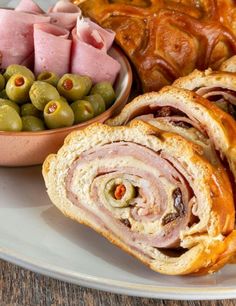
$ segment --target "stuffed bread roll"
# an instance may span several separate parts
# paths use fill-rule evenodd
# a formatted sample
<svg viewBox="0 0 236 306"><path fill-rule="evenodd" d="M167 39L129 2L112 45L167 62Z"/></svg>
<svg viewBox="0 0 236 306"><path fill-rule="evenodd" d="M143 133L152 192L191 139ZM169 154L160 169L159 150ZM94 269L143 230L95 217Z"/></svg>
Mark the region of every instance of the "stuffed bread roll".
<svg viewBox="0 0 236 306"><path fill-rule="evenodd" d="M225 175L219 171L201 156L201 149L177 135L163 132L140 121L133 121L129 127L111 127L100 124L94 124L84 130L71 133L66 139L63 146L56 155L50 155L43 164L43 172L48 194L54 204L67 216L90 227L124 250L133 255L154 270L166 274L179 275L193 273L203 273L212 272L218 269L227 262L235 250L236 238L234 230L234 208L230 183Z"/></svg>
<svg viewBox="0 0 236 306"><path fill-rule="evenodd" d="M107 124L113 126L127 124L134 118L143 120L154 126L163 130L179 134L192 142L201 146L204 152L204 156L213 164L218 165L222 162L229 169L236 181L236 124L232 117L207 100L191 91L171 86L167 86L157 93L148 93L134 99L131 103L127 104L119 115L107 121Z"/></svg>
<svg viewBox="0 0 236 306"><path fill-rule="evenodd" d="M179 78L173 84L173 86L195 91L198 94L204 97L215 104L224 111L232 115L236 120L236 74L229 72L217 71L213 71L210 69L203 71L195 70L187 76Z"/></svg>

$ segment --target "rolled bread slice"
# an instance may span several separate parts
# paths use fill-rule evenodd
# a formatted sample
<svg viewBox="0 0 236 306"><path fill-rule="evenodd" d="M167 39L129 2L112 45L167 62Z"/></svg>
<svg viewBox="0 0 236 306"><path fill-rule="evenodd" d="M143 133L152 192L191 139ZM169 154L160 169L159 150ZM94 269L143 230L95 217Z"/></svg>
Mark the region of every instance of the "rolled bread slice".
<svg viewBox="0 0 236 306"><path fill-rule="evenodd" d="M195 91L198 94L209 100L224 111L228 113L236 120L236 73L229 72L223 71L213 71L210 69L203 71L195 70L187 76L177 79L173 84L173 86ZM231 62L231 67L233 66Z"/></svg>
<svg viewBox="0 0 236 306"><path fill-rule="evenodd" d="M210 102L206 99L191 91L173 86L167 86L157 93L148 93L135 98L131 103L127 104L119 115L105 122L111 126L127 124L134 118L143 120L152 125L163 130L179 134L195 144L200 145L204 152L204 156L213 164L218 166L222 162L229 172L229 175L232 176L232 182L236 191L236 186L234 180L236 183L236 123L232 117Z"/></svg>
<svg viewBox="0 0 236 306"><path fill-rule="evenodd" d="M217 270L226 263L235 251L236 247L236 235L234 229L234 207L231 187L227 177L201 156L202 152L201 148L185 140L181 136L161 131L141 121L133 121L130 126L112 127L100 124L94 124L83 130L71 133L66 139L64 144L56 155L49 155L43 165L43 172L48 194L53 203L67 216L92 228L105 237L111 242L134 256L152 269L163 274L180 275L195 273L210 273Z"/></svg>

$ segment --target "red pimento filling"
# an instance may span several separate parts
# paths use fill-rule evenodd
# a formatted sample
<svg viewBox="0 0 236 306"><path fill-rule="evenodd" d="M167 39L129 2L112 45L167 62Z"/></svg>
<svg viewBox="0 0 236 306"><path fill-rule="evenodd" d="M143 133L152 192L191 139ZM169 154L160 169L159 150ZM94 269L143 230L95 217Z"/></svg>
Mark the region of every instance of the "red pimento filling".
<svg viewBox="0 0 236 306"><path fill-rule="evenodd" d="M25 82L23 77L19 77L15 79L15 85L18 87L24 85Z"/></svg>
<svg viewBox="0 0 236 306"><path fill-rule="evenodd" d="M115 199L120 200L124 195L126 191L126 187L122 184L118 184L120 185L117 185L115 189L114 194Z"/></svg>
<svg viewBox="0 0 236 306"><path fill-rule="evenodd" d="M71 90L73 88L73 84L72 80L68 79L66 79L63 81L63 85L62 85L65 90Z"/></svg>

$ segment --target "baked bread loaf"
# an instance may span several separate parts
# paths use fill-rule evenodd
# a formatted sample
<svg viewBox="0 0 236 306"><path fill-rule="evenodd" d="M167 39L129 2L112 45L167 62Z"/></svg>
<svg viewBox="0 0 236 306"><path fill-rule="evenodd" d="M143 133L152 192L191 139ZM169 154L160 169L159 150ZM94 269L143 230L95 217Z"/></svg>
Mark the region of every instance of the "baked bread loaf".
<svg viewBox="0 0 236 306"><path fill-rule="evenodd" d="M198 94L204 97L210 101L215 103L219 107L223 110L231 115L236 119L236 73L221 71L212 71L210 68L204 71L195 70L187 76L177 79L173 84L173 86L179 87L195 91ZM233 62L236 61L231 58L231 64L228 65L228 69L233 69ZM224 62L225 66L227 65L227 62Z"/></svg>
<svg viewBox="0 0 236 306"><path fill-rule="evenodd" d="M157 93L147 93L136 98L130 103L126 105L119 115L105 122L112 126L127 124L134 118L143 120L154 126L163 130L176 133L184 137L190 141L201 146L207 159L215 165L219 163L219 158L230 169L236 181L236 124L232 117L204 98L191 91L171 86L167 86Z"/></svg>
<svg viewBox="0 0 236 306"><path fill-rule="evenodd" d="M204 70L210 67L216 71L222 62L236 53L236 33L235 2L227 0L225 1L220 0L210 1L200 0L196 1L192 0L168 0L164 1L150 0L137 0L133 1L127 0L74 0L73 2L79 5L85 15L90 17L104 27L111 29L116 32L116 41L129 57L137 71L142 83L144 91L156 91L165 85L171 84L177 78L188 74L196 68L200 70Z"/></svg>
<svg viewBox="0 0 236 306"><path fill-rule="evenodd" d="M118 127L111 127L100 124L94 124L83 130L73 132L67 137L63 146L56 155L50 155L43 164L43 172L48 194L54 204L67 216L94 229L113 243L134 256L155 271L166 274L175 275L181 275L193 273L210 273L217 270L227 262L235 251L236 247L236 235L234 229L234 207L231 187L227 176L203 157L201 148L189 142L180 136L161 131L141 121L133 121L130 126Z"/></svg>

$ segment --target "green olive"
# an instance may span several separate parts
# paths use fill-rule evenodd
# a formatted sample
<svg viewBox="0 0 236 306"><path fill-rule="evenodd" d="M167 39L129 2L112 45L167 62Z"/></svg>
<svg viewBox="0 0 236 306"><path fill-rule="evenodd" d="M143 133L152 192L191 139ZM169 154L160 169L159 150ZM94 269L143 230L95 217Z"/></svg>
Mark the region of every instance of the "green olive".
<svg viewBox="0 0 236 306"><path fill-rule="evenodd" d="M6 81L5 83L5 79L3 75L1 73L0 75L0 91L2 91L4 89L5 85Z"/></svg>
<svg viewBox="0 0 236 306"><path fill-rule="evenodd" d="M33 116L23 116L22 119L22 130L25 131L40 131L45 130L45 127L43 121L37 117Z"/></svg>
<svg viewBox="0 0 236 306"><path fill-rule="evenodd" d="M114 207L120 208L129 206L130 205L130 201L134 199L136 195L135 188L127 179L119 178L115 178L117 179L112 179L106 184L105 189L105 196L110 205Z"/></svg>
<svg viewBox="0 0 236 306"><path fill-rule="evenodd" d="M84 122L94 117L94 110L90 102L85 100L80 100L73 102L71 105L71 107L74 113L75 118L74 123L76 124Z"/></svg>
<svg viewBox="0 0 236 306"><path fill-rule="evenodd" d="M18 74L14 74L8 81L6 85L6 92L9 99L19 104L22 104L28 101L29 101L29 91L31 87L33 82L31 78L28 78L22 75Z"/></svg>
<svg viewBox="0 0 236 306"><path fill-rule="evenodd" d="M0 93L0 98L5 99L9 99L9 98L6 93L6 89L3 89Z"/></svg>
<svg viewBox="0 0 236 306"><path fill-rule="evenodd" d="M60 95L60 100L64 101L64 102L68 103L68 102L65 97L61 96Z"/></svg>
<svg viewBox="0 0 236 306"><path fill-rule="evenodd" d="M92 82L90 78L86 76L82 76L71 74L66 74L61 77L61 78L58 83L57 88L60 94L65 97L68 101L75 101L80 99L88 94L92 86Z"/></svg>
<svg viewBox="0 0 236 306"><path fill-rule="evenodd" d="M46 71L42 72L38 75L37 80L46 82L54 86L55 87L56 87L59 80L59 76L56 73L52 72L51 72Z"/></svg>
<svg viewBox="0 0 236 306"><path fill-rule="evenodd" d="M0 107L0 131L21 131L22 129L22 121L19 115L15 110L15 109L7 105L4 105Z"/></svg>
<svg viewBox="0 0 236 306"><path fill-rule="evenodd" d="M3 89L0 93L0 98L3 99L9 99L9 98L6 93L6 89Z"/></svg>
<svg viewBox="0 0 236 306"><path fill-rule="evenodd" d="M106 110L106 106L104 101L101 95L97 94L93 94L95 95L90 95L83 98L85 100L90 102L94 110L94 116L97 116L102 113Z"/></svg>
<svg viewBox="0 0 236 306"><path fill-rule="evenodd" d="M19 105L18 105L14 102L7 99L1 99L0 97L0 106L7 105L13 108L17 111L18 114L20 114L20 109Z"/></svg>
<svg viewBox="0 0 236 306"><path fill-rule="evenodd" d="M116 98L116 96L113 88L111 83L104 81L105 82L101 82L94 85L91 91L91 94L100 94L103 98L105 102L106 106L106 108L108 108L112 105Z"/></svg>
<svg viewBox="0 0 236 306"><path fill-rule="evenodd" d="M41 116L41 112L31 103L26 103L21 106L21 114L22 118L24 116L32 116L39 117Z"/></svg>
<svg viewBox="0 0 236 306"><path fill-rule="evenodd" d="M48 102L52 100L56 100L60 99L60 96L58 92L55 87L48 83L41 81L35 81L32 86L29 93L32 104L39 110L43 111L45 106Z"/></svg>
<svg viewBox="0 0 236 306"><path fill-rule="evenodd" d="M35 78L35 77L32 71L26 67L21 65L13 64L12 65L8 66L4 74L4 76L7 82L14 74L19 74L23 75L28 78L31 78L34 82Z"/></svg>
<svg viewBox="0 0 236 306"><path fill-rule="evenodd" d="M44 120L46 124L46 125L49 129L53 129L57 128L66 127L72 126L74 122L74 114L69 104L59 99L60 100L55 100L48 102L44 109Z"/></svg>

